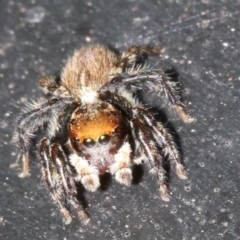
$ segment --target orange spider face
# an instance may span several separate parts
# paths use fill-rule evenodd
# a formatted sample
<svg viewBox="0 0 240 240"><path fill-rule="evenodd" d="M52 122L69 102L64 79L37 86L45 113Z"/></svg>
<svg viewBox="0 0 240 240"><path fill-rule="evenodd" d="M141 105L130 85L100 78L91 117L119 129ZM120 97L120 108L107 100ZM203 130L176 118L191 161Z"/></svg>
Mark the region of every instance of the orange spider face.
<svg viewBox="0 0 240 240"><path fill-rule="evenodd" d="M74 111L70 119L69 132L70 130L70 137L73 148L78 152L83 152L87 150L88 153L96 149L102 150L107 144L108 146L109 153L116 151L117 147L123 140L123 139L126 134L125 123L120 111L113 107L111 104L107 103L100 102L95 104L90 105L86 105L78 108Z"/></svg>

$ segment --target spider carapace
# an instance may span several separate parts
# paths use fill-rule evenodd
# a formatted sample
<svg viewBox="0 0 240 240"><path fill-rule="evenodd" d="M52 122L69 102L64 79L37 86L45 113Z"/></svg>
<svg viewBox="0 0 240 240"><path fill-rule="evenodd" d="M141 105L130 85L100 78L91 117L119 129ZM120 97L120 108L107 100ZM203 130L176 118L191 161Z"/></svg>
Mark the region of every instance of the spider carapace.
<svg viewBox="0 0 240 240"><path fill-rule="evenodd" d="M90 165L96 166L101 175L105 172L110 170L109 168L114 162L114 156L119 148L123 143L126 138L126 128L127 130L126 122L123 117L120 111L113 106L111 104L99 101L98 103L91 105L91 109L89 106L81 107L77 108L73 113L70 119L69 124L69 133L71 144L75 151L84 156L84 158L88 160Z"/></svg>

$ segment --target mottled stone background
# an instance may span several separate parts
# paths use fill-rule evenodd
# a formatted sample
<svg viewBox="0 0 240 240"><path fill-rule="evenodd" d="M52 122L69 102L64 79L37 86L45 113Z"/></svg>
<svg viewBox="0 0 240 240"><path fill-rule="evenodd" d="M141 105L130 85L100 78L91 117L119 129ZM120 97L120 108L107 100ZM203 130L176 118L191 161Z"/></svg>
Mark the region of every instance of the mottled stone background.
<svg viewBox="0 0 240 240"><path fill-rule="evenodd" d="M23 1L1 0L0 7L0 99L1 103L0 132L0 239L9 240L18 239L23 240L36 239L64 240L87 239L140 239L147 240L164 239L169 240L240 239L240 163L239 150L240 126L239 122L240 106L239 102L240 90L240 53L240 0L234 0L191 0L155 0L147 1L126 0L97 1L61 0ZM30 99L35 99L41 94L37 86L37 81L40 76L48 74L58 75L68 56L77 48L86 44L100 42L121 50L133 44L149 43L165 47L157 66L166 69L174 69L183 86L183 98L192 116L196 118L196 122L186 125L173 113L163 108L158 102L154 101L154 105L160 108L167 118L168 123L179 134L185 162L189 172L189 178L184 181L178 179L173 171L170 172L171 201L167 203L160 200L156 183L145 167L141 182L129 188L120 185L113 180L107 190L85 194L91 221L89 225L84 226L76 219L68 226L64 226L55 205L41 182L40 165L37 159L31 163L31 176L25 179L19 179L16 172L8 166L15 161L17 152L15 148L10 142L15 120ZM146 93L145 98L151 102L151 96Z"/></svg>

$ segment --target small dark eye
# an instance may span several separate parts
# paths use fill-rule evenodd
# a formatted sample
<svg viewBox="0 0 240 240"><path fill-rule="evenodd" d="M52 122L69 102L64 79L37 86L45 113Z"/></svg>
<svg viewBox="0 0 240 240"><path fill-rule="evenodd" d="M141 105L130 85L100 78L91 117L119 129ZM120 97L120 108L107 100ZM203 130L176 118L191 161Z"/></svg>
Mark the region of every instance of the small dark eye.
<svg viewBox="0 0 240 240"><path fill-rule="evenodd" d="M111 133L113 134L111 135L117 135L119 132L119 128L115 128Z"/></svg>
<svg viewBox="0 0 240 240"><path fill-rule="evenodd" d="M110 136L106 134L107 135L102 135L99 139L99 141L98 139L99 144L105 145L109 142L111 137Z"/></svg>
<svg viewBox="0 0 240 240"><path fill-rule="evenodd" d="M93 139L89 138L85 139L84 139L83 143L86 147L90 148L94 147L96 143Z"/></svg>

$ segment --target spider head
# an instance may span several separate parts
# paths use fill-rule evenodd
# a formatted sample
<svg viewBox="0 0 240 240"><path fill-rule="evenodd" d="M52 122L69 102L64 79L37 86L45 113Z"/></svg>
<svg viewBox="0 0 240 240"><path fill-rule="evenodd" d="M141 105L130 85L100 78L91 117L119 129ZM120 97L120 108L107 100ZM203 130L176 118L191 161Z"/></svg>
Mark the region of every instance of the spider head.
<svg viewBox="0 0 240 240"><path fill-rule="evenodd" d="M112 155L116 153L117 149L121 146L126 135L126 124L121 112L112 105L108 103L99 101L98 103L89 105L84 105L76 109L73 113L70 119L69 126L69 134L71 141L72 146L74 150L85 155L86 158L96 157L97 154L99 158L101 154L109 155L108 154Z"/></svg>

